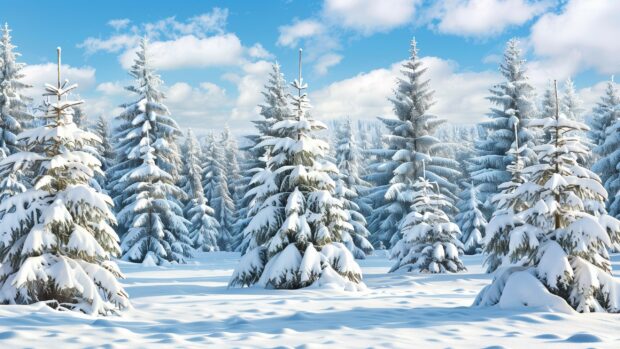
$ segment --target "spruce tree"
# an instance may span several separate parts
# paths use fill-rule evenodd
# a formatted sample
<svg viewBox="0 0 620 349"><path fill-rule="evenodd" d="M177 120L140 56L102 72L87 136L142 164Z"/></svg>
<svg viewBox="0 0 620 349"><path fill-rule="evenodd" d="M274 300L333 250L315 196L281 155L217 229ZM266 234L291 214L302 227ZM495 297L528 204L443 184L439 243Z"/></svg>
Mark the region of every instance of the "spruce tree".
<svg viewBox="0 0 620 349"><path fill-rule="evenodd" d="M220 226L217 220L214 216L215 212L208 204L204 194L204 190L202 184L202 168L200 162L200 146L196 138L190 128L187 133L186 141L184 149L184 184L183 188L188 198L184 211L186 217L190 223L188 226L189 232L189 237L195 249L208 252L219 250L218 239Z"/></svg>
<svg viewBox="0 0 620 349"><path fill-rule="evenodd" d="M222 146L222 143L217 141L212 134L207 137L204 151L205 161L203 165L203 183L206 199L214 210L215 217L218 221L220 227L218 237L218 245L220 250L227 251L232 251L233 240L234 214L235 210L234 203L229 190L226 166L225 150Z"/></svg>
<svg viewBox="0 0 620 349"><path fill-rule="evenodd" d="M271 173L266 164L271 155L271 146L263 142L277 136L279 130L274 130L272 126L276 123L285 120L294 119L294 115L289 109L284 76L281 72L279 63L274 63L267 82L262 93L264 97L264 103L259 106L262 119L253 121L259 134L248 137L250 144L248 148L248 162L245 166L245 174L248 183L247 190L244 194L241 206L238 210L240 219L235 226L237 239L239 240L237 250L244 253L249 249L257 246L254 240L254 234L256 227L249 227L250 222L258 212L265 212L261 207L264 202L274 191ZM277 220L281 218L278 212L274 212L268 224L276 224Z"/></svg>
<svg viewBox="0 0 620 349"><path fill-rule="evenodd" d="M414 38L411 43L410 57L402 68L403 78L399 78L394 97L390 99L393 105L397 119L380 118L390 134L385 139L389 148L379 152L387 161L379 167L383 175L375 175L374 179L379 181L377 191L383 194L383 201L375 208L371 217L371 225L377 228L372 239L392 247L401 237L398 232L400 222L410 211L413 188L413 182L422 176L422 162L427 161L426 175L429 181L438 183L441 192L450 200L455 200L458 187L453 180L459 175L457 162L445 156L447 152L447 146L439 141L433 134L445 121L427 112L433 104L433 92L429 87L429 81L423 77L426 70L418 54L417 44ZM389 182L382 182L389 177Z"/></svg>
<svg viewBox="0 0 620 349"><path fill-rule="evenodd" d="M455 220L460 229L461 233L460 239L463 244L463 249L466 254L476 254L481 253L484 246L484 239L487 222L481 210L482 203L478 198L479 193L475 185L472 182L466 189L461 192L457 205L458 213L455 217Z"/></svg>
<svg viewBox="0 0 620 349"><path fill-rule="evenodd" d="M514 159L508 154L515 139L513 129L516 124L519 144L528 145L534 141L535 134L527 128L529 120L536 116L536 111L533 102L533 88L530 84L528 79L524 60L517 40L513 39L508 42L499 70L505 80L490 89L491 95L488 99L495 105L487 116L491 119L480 125L485 129L486 137L476 142L477 157L472 160L472 177L480 192L480 198L485 204L485 213L490 214L495 209L489 199L500 191L498 185L510 181L510 174L506 168ZM531 151L523 155L526 162L534 161L535 156Z"/></svg>
<svg viewBox="0 0 620 349"><path fill-rule="evenodd" d="M531 127L541 127L548 136L549 142L535 147L539 163L524 169L530 180L515 190L515 195L525 198L531 203L530 207L518 214L518 219L532 227L525 229L516 229L510 232L507 255L513 260L522 260L520 266L508 268L479 294L475 303L481 305L489 305L501 302L506 289L513 278L522 279L521 275L528 272L531 282L539 283L551 293L564 299L571 307L580 312L602 311L607 312L620 312L620 296L614 291L617 281L613 278L607 249L620 238L620 221L606 214L604 202L608 195L596 174L580 165L577 160L579 155L586 153L590 150L573 134L587 130L587 126L577 121L568 119L557 111L555 117L531 121Z"/></svg>
<svg viewBox="0 0 620 349"><path fill-rule="evenodd" d="M564 86L564 91L562 99L560 105L561 110L568 119L579 121L583 121L583 112L584 114L583 103L579 97L575 89L573 81L570 78L565 81Z"/></svg>
<svg viewBox="0 0 620 349"><path fill-rule="evenodd" d="M396 243L391 251L391 259L398 260L389 272L402 271L410 272L415 271L425 273L435 273L458 272L466 269L458 256L462 253L462 244L458 239L460 231L457 225L453 223L445 212L446 208L452 205L445 195L440 192L436 183L432 183L421 176L414 184L412 192L412 205L410 213L405 217L399 227L401 239Z"/></svg>
<svg viewBox="0 0 620 349"><path fill-rule="evenodd" d="M371 210L368 204L365 202L363 197L368 190L369 184L360 177L363 172L362 163L362 156L358 148L355 135L352 128L351 120L349 119L339 125L336 134L336 159L338 170L338 175L336 181L336 187L335 196L342 201L344 208L348 215L347 220L350 225L343 234L343 242L353 254L355 258L362 259L368 254L373 251L373 247L367 239L370 235L367 229L363 209L368 214Z"/></svg>
<svg viewBox="0 0 620 349"><path fill-rule="evenodd" d="M122 240L123 260L150 265L160 265L169 262L184 262L187 257L191 257L192 245L187 229L188 222L179 214L181 210L174 201L170 200L169 196L182 196L182 192L175 184L172 175L158 167L156 163L156 151L151 142L150 123L146 122L142 128L144 132L137 149L143 164L121 177L120 182L125 184L129 197L126 201L126 205L119 211L118 216L123 222L128 222L127 231Z"/></svg>
<svg viewBox="0 0 620 349"><path fill-rule="evenodd" d="M594 108L592 115L589 121L589 125L590 129L588 135L594 147L595 153L598 146L602 145L605 141L607 137L607 128L611 126L614 122L620 118L620 111L618 107L620 104L620 95L613 80L608 82L604 94ZM602 172L602 178L605 182L605 174Z"/></svg>
<svg viewBox="0 0 620 349"><path fill-rule="evenodd" d="M32 100L21 93L23 90L32 87L20 80L24 78L23 70L26 65L15 60L21 55L13 50L17 47L12 44L9 26L5 23L0 41L0 159L20 151L19 147L17 143L17 135L22 129L25 124L35 118L28 110L28 103Z"/></svg>
<svg viewBox="0 0 620 349"><path fill-rule="evenodd" d="M112 258L119 253L118 238L112 227L116 220L110 209L112 201L109 197L89 186L94 174L101 173L99 160L82 149L89 146L97 146L99 139L95 134L78 128L72 120L73 108L82 102L67 100L66 95L78 86L60 82L60 48L58 48L58 82L54 86L46 84L46 95L55 98L54 102L46 104L45 125L21 132L17 138L25 149L9 156L0 162L0 175L6 175L16 168L26 169L35 174L27 190L5 198L0 205L0 211L5 212L0 221L0 302L7 304L28 304L43 302L57 310L73 310L96 315L106 315L129 306L128 296L117 279L123 276Z"/></svg>
<svg viewBox="0 0 620 349"><path fill-rule="evenodd" d="M271 125L270 134L275 135L263 141L261 145L270 149L271 154L267 161L265 170L258 175L263 177L261 182L269 184L256 191L257 198L261 196L260 205L246 231L252 235L251 249L243 256L230 281L230 286L248 286L256 284L263 287L295 289L315 284L322 285L328 284L346 289L356 289L360 287L362 274L350 251L342 243L342 232L346 225L346 213L343 209L341 201L334 197L335 184L332 177L337 171L336 166L326 160L328 144L316 136L316 132L325 129L325 125L313 119L307 112L309 105L307 94L303 92L307 87L301 77L301 54L300 50L300 76L292 84L297 93L291 99L296 114L294 119L288 117Z"/></svg>
<svg viewBox="0 0 620 349"><path fill-rule="evenodd" d="M115 203L115 207L120 210L133 204L136 199L132 190L128 190L129 182L121 179L131 172L144 165L143 141L148 130L151 146L154 150L153 159L157 167L169 174L171 178L166 185L176 186L179 179L180 157L177 145L177 140L182 134L175 120L170 116L170 112L164 103L164 94L160 91L160 87L163 83L151 65L147 39L142 39L133 64L129 72L130 76L134 79L134 83L125 89L137 95L135 101L121 105L125 109L116 118L118 124L113 131L114 151L116 155L114 165L109 168L109 182L108 187ZM171 208L178 219L182 219L182 210L180 201L183 197L183 191L177 187L167 193ZM132 225L133 215L119 217L119 224L118 231L122 237ZM174 231L174 235L182 235L181 231ZM166 227L175 230L180 227Z"/></svg>
<svg viewBox="0 0 620 349"><path fill-rule="evenodd" d="M101 141L99 147L97 148L96 155L101 163L101 168L104 173L108 173L111 166L113 166L115 158L108 121L101 116L97 120L92 131L100 137ZM107 178L104 174L103 176L96 176L97 180L102 188L107 188Z"/></svg>

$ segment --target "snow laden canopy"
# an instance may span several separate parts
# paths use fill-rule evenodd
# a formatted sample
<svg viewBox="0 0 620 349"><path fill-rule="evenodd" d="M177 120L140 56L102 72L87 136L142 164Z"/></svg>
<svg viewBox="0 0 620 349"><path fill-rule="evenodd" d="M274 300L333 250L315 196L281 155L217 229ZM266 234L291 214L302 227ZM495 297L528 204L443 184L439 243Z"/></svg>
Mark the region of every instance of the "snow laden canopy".
<svg viewBox="0 0 620 349"><path fill-rule="evenodd" d="M0 39L0 159L20 151L16 135L21 131L24 123L32 120L34 116L28 112L27 104L31 99L22 94L22 90L32 87L20 80L24 78L23 70L26 64L15 61L21 55L14 51L16 47L11 42L10 30L6 22L2 29L2 36Z"/></svg>
<svg viewBox="0 0 620 349"><path fill-rule="evenodd" d="M242 258L231 279L230 286L248 286L255 285L268 288L296 289L313 285L350 290L363 288L361 270L350 252L342 243L342 232L348 225L346 212L342 209L342 203L334 195L335 184L332 178L337 172L336 166L327 160L328 144L317 138L315 132L325 129L325 125L308 116L309 103L307 95L304 91L307 87L301 77L301 54L300 50L300 77L291 84L297 93L291 100L296 113L295 117L286 118L271 125L272 136L264 140L261 145L269 148L272 154L267 160L265 171L258 173L256 179L268 185L256 187L256 201L259 206L244 233L251 236L250 248Z"/></svg>
<svg viewBox="0 0 620 349"><path fill-rule="evenodd" d="M366 255L371 253L374 249L368 240L370 234L366 227L366 220L362 212L362 207L368 206L363 200L362 196L367 193L369 184L362 179L360 175L363 171L362 164L362 157L357 145L354 132L352 127L351 120L349 119L337 125L336 136L336 159L338 170L335 192L335 196L341 200L344 209L347 215L347 222L351 225L342 231L342 241L357 259L363 259Z"/></svg>
<svg viewBox="0 0 620 349"><path fill-rule="evenodd" d="M244 233L252 218L259 209L259 203L255 198L259 191L258 186L269 186L261 179L268 179L269 175L258 177L257 173L268 171L265 164L271 153L270 147L262 142L263 141L277 135L271 133L278 130L271 130L274 123L295 117L289 108L286 90L287 84L280 70L280 65L276 62L272 67L268 80L262 93L264 97L264 103L259 106L262 119L252 121L258 132L245 138L249 143L245 149L246 159L243 164L243 172L245 187L243 198L237 202L237 212L238 220L235 224L235 234L237 250L243 253L248 249L248 245L252 241L251 234Z"/></svg>
<svg viewBox="0 0 620 349"><path fill-rule="evenodd" d="M598 176L591 171L579 165L577 157L589 151L574 134L588 130L586 125L568 118L556 112L555 118L546 118L532 121L531 126L540 127L548 136L549 142L535 147L539 162L524 169L530 180L515 188L515 194L528 199L529 207L517 214L520 221L530 226L526 229L514 229L510 234L507 255L513 260L523 260L519 265L503 269L496 277L491 285L484 288L474 303L478 305L491 305L501 303L513 296L509 288L513 278L523 278L523 271L531 274L534 278L529 278L528 285L533 288L542 286L580 312L602 311L607 312L620 312L619 282L612 277L610 261L607 250L620 236L620 221L606 214L604 204L607 194Z"/></svg>
<svg viewBox="0 0 620 349"><path fill-rule="evenodd" d="M168 262L181 262L191 255L191 243L188 237L187 222L183 216L181 201L186 195L177 185L180 159L176 141L181 134L176 122L170 117L168 109L163 103L164 95L158 90L162 82L151 66L147 41L143 39L129 74L136 80L127 89L137 95L137 101L123 105L125 109L117 118L119 124L114 131L115 149L117 156L115 165L110 168L111 182L110 186L118 209L119 230L122 234L123 259L131 261L160 264Z"/></svg>
<svg viewBox="0 0 620 349"><path fill-rule="evenodd" d="M447 146L434 136L435 132L445 121L427 112L433 104L433 92L429 87L429 81L424 79L425 68L418 54L417 44L414 38L411 43L410 56L401 69L403 77L399 78L394 97L390 99L397 119L380 118L390 134L384 137L388 149L373 151L380 154L387 161L378 168L384 175L373 175L374 178L386 180L390 182L376 182L376 189L382 196L382 200L377 202L369 224L373 234L372 238L375 245L393 246L400 238L398 231L401 220L410 212L413 182L422 176L422 162L426 162L426 175L428 180L438 183L441 191L450 200L455 200L458 187L453 180L459 175L457 162L447 157Z"/></svg>
<svg viewBox="0 0 620 349"><path fill-rule="evenodd" d="M209 206L204 194L204 190L202 184L202 168L200 164L200 146L196 138L191 129L187 133L186 141L184 149L184 179L185 183L183 187L188 199L187 203L184 210L185 216L190 222L188 226L190 239L194 248L198 250L210 252L219 250L218 242L219 230L220 227L218 222L214 217L214 210Z"/></svg>
<svg viewBox="0 0 620 349"><path fill-rule="evenodd" d="M46 104L45 125L19 133L18 139L25 149L9 156L0 162L0 176L19 168L35 174L27 190L5 198L0 205L0 210L5 212L0 222L0 302L10 304L29 304L41 301L56 309L81 311L85 313L105 315L130 306L126 292L117 280L122 274L111 258L119 253L118 238L112 226L117 222L110 208L112 201L109 197L89 186L94 176L101 173L99 160L81 149L90 146L97 146L100 140L96 135L78 128L72 120L73 107L82 102L69 100L65 97L78 86L60 82L60 49L58 49L58 82L56 86L46 85L46 95L57 98L55 102Z"/></svg>
<svg viewBox="0 0 620 349"><path fill-rule="evenodd" d="M491 96L487 98L495 105L488 115L490 120L480 124L486 132L486 137L476 142L477 155L473 160L471 171L475 185L479 187L481 201L485 204L485 212L490 215L495 209L489 199L502 190L497 187L503 183L510 181L511 176L506 168L513 160L509 152L515 139L513 128L517 125L517 135L519 144L527 145L533 141L535 137L534 133L527 128L529 119L536 117L533 89L529 82L524 61L517 39L513 39L508 42L499 70L505 80L495 86L490 90ZM533 160L535 156L531 151L523 155L525 161Z"/></svg>
<svg viewBox="0 0 620 349"><path fill-rule="evenodd" d="M395 265L391 268L390 272L398 271L432 273L458 272L466 269L458 256L462 253L463 246L458 239L461 233L458 226L450 220L449 216L443 211L453 205L448 200L438 189L438 185L429 181L421 176L412 186L412 203L411 212L404 218L399 227L401 238L391 250L391 258L396 260Z"/></svg>
<svg viewBox="0 0 620 349"><path fill-rule="evenodd" d="M463 249L466 254L476 254L482 252L484 245L484 239L487 222L481 210L482 203L478 198L479 194L476 186L472 182L466 189L461 192L459 201L456 206L459 212L454 218L461 231L460 239L463 244Z"/></svg>

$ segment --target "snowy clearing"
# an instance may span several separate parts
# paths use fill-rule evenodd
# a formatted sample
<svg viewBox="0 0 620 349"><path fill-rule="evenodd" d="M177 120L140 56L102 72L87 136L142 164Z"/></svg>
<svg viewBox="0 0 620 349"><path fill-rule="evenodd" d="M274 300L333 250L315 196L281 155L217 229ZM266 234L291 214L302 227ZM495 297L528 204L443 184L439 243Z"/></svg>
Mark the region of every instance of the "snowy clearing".
<svg viewBox="0 0 620 349"><path fill-rule="evenodd" d="M413 345L426 348L540 348L616 348L620 346L620 316L612 314L564 314L545 311L505 310L494 308L469 308L476 295L490 280L480 265L482 256L466 256L462 259L468 269L466 273L434 275L386 274L392 264L381 251L360 262L368 290L360 292L346 292L305 289L301 290L227 289L227 282L239 258L239 254L218 252L200 254L190 264L167 267L146 267L142 265L120 262L120 266L127 277L123 282L134 307L119 317L97 318L70 312L56 312L41 304L26 306L0 306L0 348L43 347L53 348L62 342L63 348L86 347L126 348L259 347L302 347L306 348L353 347L409 348ZM612 256L614 275L620 276L620 254Z"/></svg>

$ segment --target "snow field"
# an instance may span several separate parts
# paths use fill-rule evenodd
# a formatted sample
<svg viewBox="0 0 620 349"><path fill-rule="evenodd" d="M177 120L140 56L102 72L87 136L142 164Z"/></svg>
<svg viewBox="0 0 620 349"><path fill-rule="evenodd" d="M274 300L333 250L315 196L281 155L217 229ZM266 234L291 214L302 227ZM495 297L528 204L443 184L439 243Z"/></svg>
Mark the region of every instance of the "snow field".
<svg viewBox="0 0 620 349"><path fill-rule="evenodd" d="M467 272L455 274L437 274L387 273L392 264L386 257L385 251L379 251L361 262L367 290L352 292L307 288L299 290L267 290L260 288L226 288L230 276L239 258L239 254L222 252L200 253L190 264L161 267L118 262L127 278L122 281L134 307L118 316L98 318L74 312L57 312L42 304L0 307L0 348L53 347L63 342L63 348L231 348L235 347L296 348L412 348L551 348L617 348L620 344L620 322L617 315L598 313L587 314L550 312L544 309L526 309L474 308L470 306L478 292L490 282L490 276L483 272L481 256L463 256ZM620 255L613 255L614 276L620 275Z"/></svg>

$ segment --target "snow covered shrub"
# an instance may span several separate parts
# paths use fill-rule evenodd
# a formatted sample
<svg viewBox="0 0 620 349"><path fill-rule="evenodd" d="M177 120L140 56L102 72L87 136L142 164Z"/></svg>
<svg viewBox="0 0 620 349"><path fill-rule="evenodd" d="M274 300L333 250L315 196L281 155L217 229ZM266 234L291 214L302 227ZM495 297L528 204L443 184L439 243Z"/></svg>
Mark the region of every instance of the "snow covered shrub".
<svg viewBox="0 0 620 349"><path fill-rule="evenodd" d="M0 162L0 175L5 176L16 170L28 170L36 175L27 190L8 196L0 205L0 210L5 212L0 222L0 258L2 262L0 269L0 301L9 304L28 304L43 301L52 307L62 310L76 310L91 314L105 315L129 306L128 296L117 279L123 276L111 258L119 253L118 238L112 226L117 222L110 209L112 201L108 196L94 189L90 184L96 174L101 174L100 162L83 148L97 146L100 140L96 135L78 128L72 120L73 107L81 103L62 98L78 86L61 84L60 75L56 86L46 85L47 95L55 97L55 102L46 104L45 125L21 132L17 138L24 146L24 150L11 155Z"/></svg>
<svg viewBox="0 0 620 349"><path fill-rule="evenodd" d="M420 178L413 186L411 212L405 217L400 226L400 233L402 237L391 250L391 258L397 260L396 264L391 268L390 272L399 271L416 271L424 273L433 273L456 272L466 270L459 257L463 247L458 237L461 233L457 225L453 223L444 211L445 207L453 206L445 196L435 189L437 185L428 181L424 178Z"/></svg>
<svg viewBox="0 0 620 349"><path fill-rule="evenodd" d="M316 136L316 132L327 128L324 124L314 119L307 113L309 102L305 90L308 86L302 81L301 75L292 84L297 93L291 100L297 115L286 115L271 125L269 134L258 146L268 149L269 155L264 169L256 174L253 180L257 185L248 194L254 196L257 207L250 213L252 218L243 234L250 239L247 251L232 275L230 286L247 286L256 285L269 288L296 289L313 285L351 290L363 287L361 270L350 252L342 243L342 233L348 226L346 214L339 199L335 197L335 183L331 176L337 173L337 167L327 160L328 144Z"/></svg>
<svg viewBox="0 0 620 349"><path fill-rule="evenodd" d="M531 125L542 128L549 141L534 148L540 163L524 168L529 180L515 189L514 195L524 198L530 203L527 208L516 214L518 220L529 227L509 231L507 255L512 260L520 260L520 270L525 270L535 277L536 281L551 293L565 300L571 307L580 312L602 311L607 312L620 312L620 295L617 290L620 284L611 274L611 266L607 250L620 236L620 221L606 214L604 201L608 196L598 176L578 163L577 158L589 151L575 134L589 130L583 123L568 118L556 112L556 117L531 121ZM497 275L492 284L484 288L474 303L478 305L491 305L501 303L505 295L511 292L508 286L513 278L520 277L514 267L505 269Z"/></svg>

